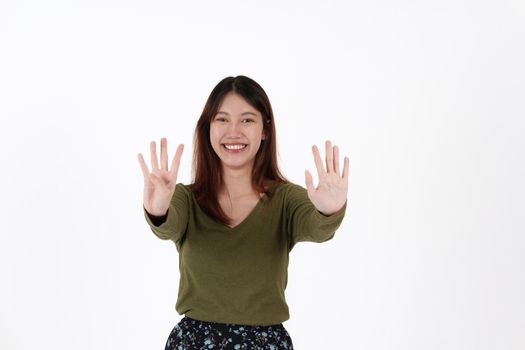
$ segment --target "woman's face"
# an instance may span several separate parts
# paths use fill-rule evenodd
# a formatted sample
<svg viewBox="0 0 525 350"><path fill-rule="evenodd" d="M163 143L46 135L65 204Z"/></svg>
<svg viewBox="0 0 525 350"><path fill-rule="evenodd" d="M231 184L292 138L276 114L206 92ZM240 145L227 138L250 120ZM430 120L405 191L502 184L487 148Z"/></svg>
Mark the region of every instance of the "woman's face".
<svg viewBox="0 0 525 350"><path fill-rule="evenodd" d="M238 169L246 168L251 171L255 160L255 156L261 144L261 140L265 138L265 134L263 130L263 121L261 113L245 101L240 95L230 92L224 98L218 109L217 114L212 117L210 128L210 139L212 147L220 159L223 168Z"/></svg>

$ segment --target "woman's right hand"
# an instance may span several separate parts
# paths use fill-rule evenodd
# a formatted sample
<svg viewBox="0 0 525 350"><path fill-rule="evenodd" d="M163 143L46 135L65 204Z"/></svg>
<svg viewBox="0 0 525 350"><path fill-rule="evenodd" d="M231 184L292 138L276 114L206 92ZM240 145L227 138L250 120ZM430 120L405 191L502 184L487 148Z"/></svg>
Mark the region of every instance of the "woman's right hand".
<svg viewBox="0 0 525 350"><path fill-rule="evenodd" d="M141 153L138 154L138 158L144 177L144 192L143 203L144 207L148 213L154 216L162 216L166 214L170 206L172 197L175 191L177 176L184 145L180 143L177 149L171 165L171 170L168 171L167 138L162 138L161 141L160 153L161 165L159 169L155 140L150 143L150 148L152 171L150 172Z"/></svg>

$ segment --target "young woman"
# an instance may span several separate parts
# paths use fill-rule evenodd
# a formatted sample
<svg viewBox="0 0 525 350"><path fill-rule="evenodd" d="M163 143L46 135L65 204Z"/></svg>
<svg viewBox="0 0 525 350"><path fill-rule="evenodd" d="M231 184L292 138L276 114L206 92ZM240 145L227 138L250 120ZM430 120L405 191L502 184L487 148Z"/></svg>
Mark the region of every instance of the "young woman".
<svg viewBox="0 0 525 350"><path fill-rule="evenodd" d="M159 163L154 140L150 145L152 172L148 168L141 153L137 155L144 177L144 216L153 233L161 239L173 241L179 254L180 281L176 309L180 315L185 315L169 334L165 349L293 349L292 341L282 322L290 318L285 296L289 253L295 244L300 241L323 242L331 239L343 220L347 203L349 159L345 157L341 173L338 148L327 141L325 146L326 156L324 165L316 145L312 149L320 183L315 187L309 171L305 171L306 189L290 182L280 173L277 162L275 125L272 109L267 95L259 84L245 76L223 78L211 93L195 128L192 185L177 183L177 174L184 145L179 144L169 170L166 138L161 138Z"/></svg>

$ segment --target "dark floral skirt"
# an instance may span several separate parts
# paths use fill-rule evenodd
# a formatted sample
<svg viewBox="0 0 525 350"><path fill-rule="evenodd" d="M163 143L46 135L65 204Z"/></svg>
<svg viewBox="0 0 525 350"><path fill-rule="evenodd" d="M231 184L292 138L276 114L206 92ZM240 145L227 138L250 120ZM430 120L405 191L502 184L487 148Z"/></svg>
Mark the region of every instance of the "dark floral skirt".
<svg viewBox="0 0 525 350"><path fill-rule="evenodd" d="M170 333L164 350L194 350L223 349L227 350L231 349L236 350L283 350L281 349L293 350L292 340L282 323L268 326L256 326L220 323L203 321L197 320L184 316Z"/></svg>

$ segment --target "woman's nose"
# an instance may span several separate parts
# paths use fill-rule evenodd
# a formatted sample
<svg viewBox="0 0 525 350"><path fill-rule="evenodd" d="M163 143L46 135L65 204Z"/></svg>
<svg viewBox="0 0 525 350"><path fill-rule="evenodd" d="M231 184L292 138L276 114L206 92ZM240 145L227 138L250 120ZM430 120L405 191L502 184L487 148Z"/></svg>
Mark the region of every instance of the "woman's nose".
<svg viewBox="0 0 525 350"><path fill-rule="evenodd" d="M228 123L228 130L230 133L237 134L241 132L241 123L239 122L235 122L231 121L233 122Z"/></svg>

